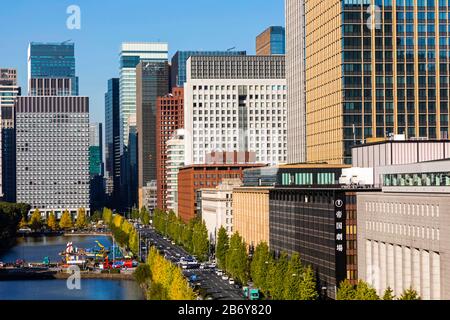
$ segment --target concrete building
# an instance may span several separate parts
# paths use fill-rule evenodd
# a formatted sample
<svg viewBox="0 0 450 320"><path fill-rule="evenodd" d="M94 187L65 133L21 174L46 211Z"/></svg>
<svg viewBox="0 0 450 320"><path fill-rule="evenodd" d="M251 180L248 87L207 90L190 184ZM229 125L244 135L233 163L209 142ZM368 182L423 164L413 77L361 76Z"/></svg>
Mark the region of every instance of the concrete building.
<svg viewBox="0 0 450 320"><path fill-rule="evenodd" d="M16 102L16 142L17 165L17 201L30 204L33 210L38 208L44 216L54 211L59 217L66 208L75 216L79 208L85 208L88 214L90 213L90 200L89 185L90 181L89 168L89 99L85 97L19 97Z"/></svg>
<svg viewBox="0 0 450 320"><path fill-rule="evenodd" d="M191 165L179 169L178 178L178 215L182 218L184 222L188 222L197 216L201 216L201 192L198 190L205 188L217 187L221 183L223 179L242 179L243 178L242 174L244 169L259 166L254 164L236 164L210 165L207 164L203 165Z"/></svg>
<svg viewBox="0 0 450 320"><path fill-rule="evenodd" d="M184 93L183 88L173 88L171 93L157 98L156 125L156 146L157 176L157 186L158 188L157 203L158 208L165 210L167 209L167 205L166 201L168 193L168 178L167 171L168 153L167 155L168 142L177 130L184 128Z"/></svg>
<svg viewBox="0 0 450 320"><path fill-rule="evenodd" d="M75 43L68 41L60 43L50 43L30 42L28 50L28 94L32 96L37 95L60 95L65 96L70 95L77 96L79 93L79 88L78 77L76 76L75 51ZM46 79L45 84L37 85L33 79ZM45 94L49 88L56 89L55 94ZM70 94L68 94L68 85L71 85ZM36 91L37 86L40 91Z"/></svg>
<svg viewBox="0 0 450 320"><path fill-rule="evenodd" d="M285 0L286 16L286 76L288 89L287 96L287 141L288 145L287 152L287 163L303 163L307 161L306 154L306 86L305 79L306 75L305 56L306 51L305 44L305 0Z"/></svg>
<svg viewBox="0 0 450 320"><path fill-rule="evenodd" d="M169 87L169 66L167 62L162 62L147 60L141 60L136 69L136 91L137 95L136 104L137 107L136 112L138 147L138 190L139 208L143 206L143 189L149 183L157 180L157 172L158 165L157 148L158 142L157 138L158 132L158 122L161 120L158 118L157 103L158 97L164 96L168 93Z"/></svg>
<svg viewBox="0 0 450 320"><path fill-rule="evenodd" d="M193 56L188 61L188 74L185 86L185 111L186 143L186 164L205 164L206 154L213 152L256 152L256 163L278 164L286 162L287 150L287 136L286 119L287 115L286 98L287 90L286 85L284 56L225 56L207 57Z"/></svg>
<svg viewBox="0 0 450 320"><path fill-rule="evenodd" d="M232 206L233 202L233 188L241 186L242 182L240 179L224 179L219 186L215 188L205 189L201 189L202 209L202 219L205 223L207 228L210 242L214 244L216 243L217 235L221 227L225 228L229 237L231 237L234 231L233 224L234 223Z"/></svg>
<svg viewBox="0 0 450 320"><path fill-rule="evenodd" d="M173 135L167 142L167 152L166 173L167 185L166 206L168 210L172 210L178 215L178 173L180 168L184 167L184 163L185 159L184 154L185 147L184 138L184 129L178 129Z"/></svg>
<svg viewBox="0 0 450 320"><path fill-rule="evenodd" d="M262 242L270 244L269 231L269 194L271 187L240 187L233 189L233 202L232 206L233 210L233 227L234 231L239 233L243 238L247 245L254 248Z"/></svg>
<svg viewBox="0 0 450 320"><path fill-rule="evenodd" d="M94 211L103 209L105 202L105 185L104 174L103 151L103 127L102 123L91 123L89 127L89 163L90 185L90 190L91 210Z"/></svg>
<svg viewBox="0 0 450 320"><path fill-rule="evenodd" d="M374 168L374 182L378 187L381 183L380 179L379 168L388 166L406 164L410 164L450 158L450 141L444 140L431 140L415 141L389 140L359 145L352 148L352 161L354 167L367 168Z"/></svg>
<svg viewBox="0 0 450 320"><path fill-rule="evenodd" d="M17 83L17 73L16 69L6 68L2 68L0 71L0 152L0 200L11 202L16 202L16 182L15 173L16 169L15 134L15 112L14 107L16 98L21 95L21 89Z"/></svg>
<svg viewBox="0 0 450 320"><path fill-rule="evenodd" d="M168 62L168 43L136 42L127 42L122 44L121 48L120 57L120 104L121 126L121 154L123 154L123 147L128 145L129 130L128 127L128 118L131 116L136 116L136 68L142 60L158 62Z"/></svg>
<svg viewBox="0 0 450 320"><path fill-rule="evenodd" d="M74 88L72 84L73 78L32 78L29 82L29 96L71 96L75 95Z"/></svg>
<svg viewBox="0 0 450 320"><path fill-rule="evenodd" d="M326 1L306 0L306 86L307 146L308 162L351 163L351 147L372 138L383 138L398 134L405 134L407 139L448 139L448 69L447 40L443 35L448 28L447 7L436 1L425 2L421 1L375 1L382 15L375 11L373 17L366 13L373 9L374 1L348 1L334 0Z"/></svg>
<svg viewBox="0 0 450 320"><path fill-rule="evenodd" d="M113 202L111 205L115 208L120 206L120 201L117 201L120 196L120 117L120 109L119 78L113 78L108 81L108 90L105 95L105 168L106 192Z"/></svg>
<svg viewBox="0 0 450 320"><path fill-rule="evenodd" d="M285 40L286 36L285 32L285 28L280 26L271 26L258 35L256 39L256 55L260 56L260 55L264 56L275 55L284 55L286 50L285 49L286 44Z"/></svg>
<svg viewBox="0 0 450 320"><path fill-rule="evenodd" d="M149 181L146 186L142 188L142 195L143 193L142 200L142 207L145 207L151 214L157 207L157 185L156 181Z"/></svg>
<svg viewBox="0 0 450 320"><path fill-rule="evenodd" d="M187 80L187 62L190 57L195 56L245 56L247 51L234 51L228 50L230 51L177 51L172 58L171 63L171 88L178 87L182 88Z"/></svg>
<svg viewBox="0 0 450 320"><path fill-rule="evenodd" d="M418 163L380 167L378 171L382 185L382 192L358 195L358 262L359 278L369 283L382 295L388 286L393 290L395 295L400 296L405 289L414 288L424 300L450 300L450 259L449 255L450 231L450 160L441 160Z"/></svg>

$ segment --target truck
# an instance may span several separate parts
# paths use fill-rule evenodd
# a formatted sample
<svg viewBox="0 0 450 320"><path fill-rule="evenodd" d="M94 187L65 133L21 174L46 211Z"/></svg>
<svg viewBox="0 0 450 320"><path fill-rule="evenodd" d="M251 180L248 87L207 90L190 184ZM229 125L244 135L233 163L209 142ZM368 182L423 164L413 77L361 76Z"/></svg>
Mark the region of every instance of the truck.
<svg viewBox="0 0 450 320"><path fill-rule="evenodd" d="M243 288L243 292L246 299L253 301L259 300L260 298L260 293L259 289L253 288L246 286L244 287Z"/></svg>

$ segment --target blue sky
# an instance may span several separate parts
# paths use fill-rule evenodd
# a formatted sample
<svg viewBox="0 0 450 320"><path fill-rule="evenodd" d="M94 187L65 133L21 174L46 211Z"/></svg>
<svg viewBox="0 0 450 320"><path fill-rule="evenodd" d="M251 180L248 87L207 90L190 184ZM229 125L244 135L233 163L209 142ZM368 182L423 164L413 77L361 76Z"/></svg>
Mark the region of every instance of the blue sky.
<svg viewBox="0 0 450 320"><path fill-rule="evenodd" d="M40 41L47 42L71 40L76 44L77 73L80 78L80 94L91 98L91 122L104 122L104 95L108 78L118 77L118 55L121 42L132 41L161 41L169 43L170 57L178 50L224 50L234 47L238 50L246 50L250 55L255 53L255 37L269 25L284 25L284 0L124 0L38 0L15 0L2 4L0 12L0 67L13 67L18 69L21 87L26 94L27 48L29 41ZM69 5L78 5L81 9L81 30L70 30L65 27L68 16L66 10Z"/></svg>

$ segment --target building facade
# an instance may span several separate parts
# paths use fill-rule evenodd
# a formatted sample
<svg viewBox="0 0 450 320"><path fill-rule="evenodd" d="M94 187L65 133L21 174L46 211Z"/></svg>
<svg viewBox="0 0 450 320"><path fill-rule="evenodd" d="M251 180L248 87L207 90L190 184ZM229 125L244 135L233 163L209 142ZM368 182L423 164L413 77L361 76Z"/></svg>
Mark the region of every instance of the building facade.
<svg viewBox="0 0 450 320"><path fill-rule="evenodd" d="M71 42L68 41L60 43L48 43L30 42L28 50L28 95L39 95L34 92L35 88L32 84L33 79L66 78L70 79L71 91L70 95L77 96L79 93L78 77L76 76L75 59L75 45ZM66 90L67 90L66 83L61 83L61 87L58 83L52 88L60 88L63 96ZM41 87L42 91L46 87Z"/></svg>
<svg viewBox="0 0 450 320"><path fill-rule="evenodd" d="M0 199L9 202L16 202L16 182L15 173L16 169L15 144L15 111L14 107L16 98L21 95L21 89L17 84L17 70L9 68L5 69L1 68L0 71L0 149Z"/></svg>
<svg viewBox="0 0 450 320"><path fill-rule="evenodd" d="M17 182L17 202L30 204L33 210L38 208L44 216L53 211L59 218L64 210L68 210L75 216L79 208L85 208L89 215L90 209L90 197L89 186L90 182L89 167L89 99L85 97L19 97L16 102L16 124Z"/></svg>
<svg viewBox="0 0 450 320"><path fill-rule="evenodd" d="M148 183L147 184L147 185L142 188L142 207L145 207L152 214L157 207L157 186L156 181L152 181Z"/></svg>
<svg viewBox="0 0 450 320"><path fill-rule="evenodd" d="M389 287L393 290L395 295L400 296L405 289L414 288L423 300L448 300L450 296L450 260L449 255L450 213L450 160L442 160L420 163L382 167L379 171L382 183L382 192L358 195L358 255L359 277L374 287L380 295Z"/></svg>
<svg viewBox="0 0 450 320"><path fill-rule="evenodd" d="M113 78L108 81L108 90L105 96L105 167L106 189L106 193L113 199L117 199L120 194L120 116L120 107L119 78ZM114 208L119 204L115 201Z"/></svg>
<svg viewBox="0 0 450 320"><path fill-rule="evenodd" d="M29 84L30 88L29 89L29 96L72 96L76 94L73 92L72 79L70 78L31 78Z"/></svg>
<svg viewBox="0 0 450 320"><path fill-rule="evenodd" d="M187 80L187 61L190 57L195 56L246 56L246 51L177 51L172 58L171 63L171 87L178 87L182 88Z"/></svg>
<svg viewBox="0 0 450 320"><path fill-rule="evenodd" d="M103 208L105 204L105 185L104 174L103 151L103 127L102 123L91 123L89 129L89 163L90 185L90 193L91 207L92 211L98 210Z"/></svg>
<svg viewBox="0 0 450 320"><path fill-rule="evenodd" d="M168 155L167 151L168 147L168 142L177 130L184 128L184 93L183 88L173 88L172 93L168 94L163 97L158 97L156 103L157 107L156 116L156 133L157 185L158 190L157 201L158 208L165 210L167 209L167 205L166 201L168 193L168 180L167 169Z"/></svg>
<svg viewBox="0 0 450 320"><path fill-rule="evenodd" d="M280 26L271 26L265 30L259 35L257 36L256 41L256 55L284 55L286 50L285 49L286 43L285 38L286 40L285 28Z"/></svg>
<svg viewBox="0 0 450 320"><path fill-rule="evenodd" d="M306 73L305 58L305 38L306 34L305 25L305 0L285 0L286 20L286 76L288 88L287 111L288 148L287 163L302 163L306 162L306 87L305 79Z"/></svg>
<svg viewBox="0 0 450 320"><path fill-rule="evenodd" d="M198 216L199 218L201 215L201 192L198 190L205 188L217 187L221 183L223 179L242 179L243 170L249 168L254 167L259 165L243 164L234 164L230 165L193 165L184 167L179 169L178 178L178 214L186 223Z"/></svg>
<svg viewBox="0 0 450 320"><path fill-rule="evenodd" d="M447 17L448 4L442 1L342 1L338 0L326 1L306 0L306 45L307 139L308 161L326 161L332 163L351 163L351 146L373 138L384 138L394 134L405 134L407 139L418 138L437 139L448 138L448 52L447 33L449 25Z"/></svg>
<svg viewBox="0 0 450 320"><path fill-rule="evenodd" d="M233 224L234 224L233 213L233 188L241 186L242 181L238 179L224 179L220 185L215 188L205 189L201 189L201 196L202 202L201 206L202 210L202 219L205 223L208 231L208 236L210 243L214 244L216 243L217 235L221 227L224 227L229 237L233 235L234 231Z"/></svg>
<svg viewBox="0 0 450 320"><path fill-rule="evenodd" d="M136 100L137 96L136 89L136 68L141 61L142 60L160 62L168 62L168 43L162 43L130 42L128 43L123 43L121 47L120 58L120 106L121 128L121 154L123 154L123 148L128 145L129 130L128 123L129 116L136 116Z"/></svg>
<svg viewBox="0 0 450 320"><path fill-rule="evenodd" d="M241 187L233 189L233 202L232 206L233 210L233 228L235 232L238 232L248 246L254 248L259 244L263 242L270 244L269 231L269 192L271 187Z"/></svg>
<svg viewBox="0 0 450 320"><path fill-rule="evenodd" d="M156 182L157 178L157 168L158 163L157 152L157 145L158 123L160 119L157 118L157 102L158 98L167 94L169 89L169 66L167 62L159 62L142 60L136 68L136 86L137 98L136 103L137 107L136 112L137 131L138 141L138 181L139 207L143 207L143 192L142 188L151 182Z"/></svg>
<svg viewBox="0 0 450 320"><path fill-rule="evenodd" d="M173 135L167 142L167 156L166 169L167 189L167 193L165 201L167 210L171 210L178 214L178 174L180 168L184 167L185 158L184 153L185 148L184 137L184 129L178 129Z"/></svg>
<svg viewBox="0 0 450 320"><path fill-rule="evenodd" d="M188 61L188 77L185 87L186 160L188 164L200 164L205 163L207 153L215 152L256 152L256 163L278 164L286 162L287 152L287 136L286 119L287 115L286 98L287 90L286 86L284 56L227 56L205 57L193 56Z"/></svg>

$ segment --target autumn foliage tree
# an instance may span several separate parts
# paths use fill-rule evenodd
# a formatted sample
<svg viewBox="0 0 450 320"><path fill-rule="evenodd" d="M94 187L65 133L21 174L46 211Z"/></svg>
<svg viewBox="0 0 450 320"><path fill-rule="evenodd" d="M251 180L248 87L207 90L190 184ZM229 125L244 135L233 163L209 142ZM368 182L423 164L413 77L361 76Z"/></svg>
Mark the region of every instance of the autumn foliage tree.
<svg viewBox="0 0 450 320"><path fill-rule="evenodd" d="M59 225L60 225L60 228L65 230L73 228L73 224L72 217L69 211L67 210L65 210L61 217Z"/></svg>

